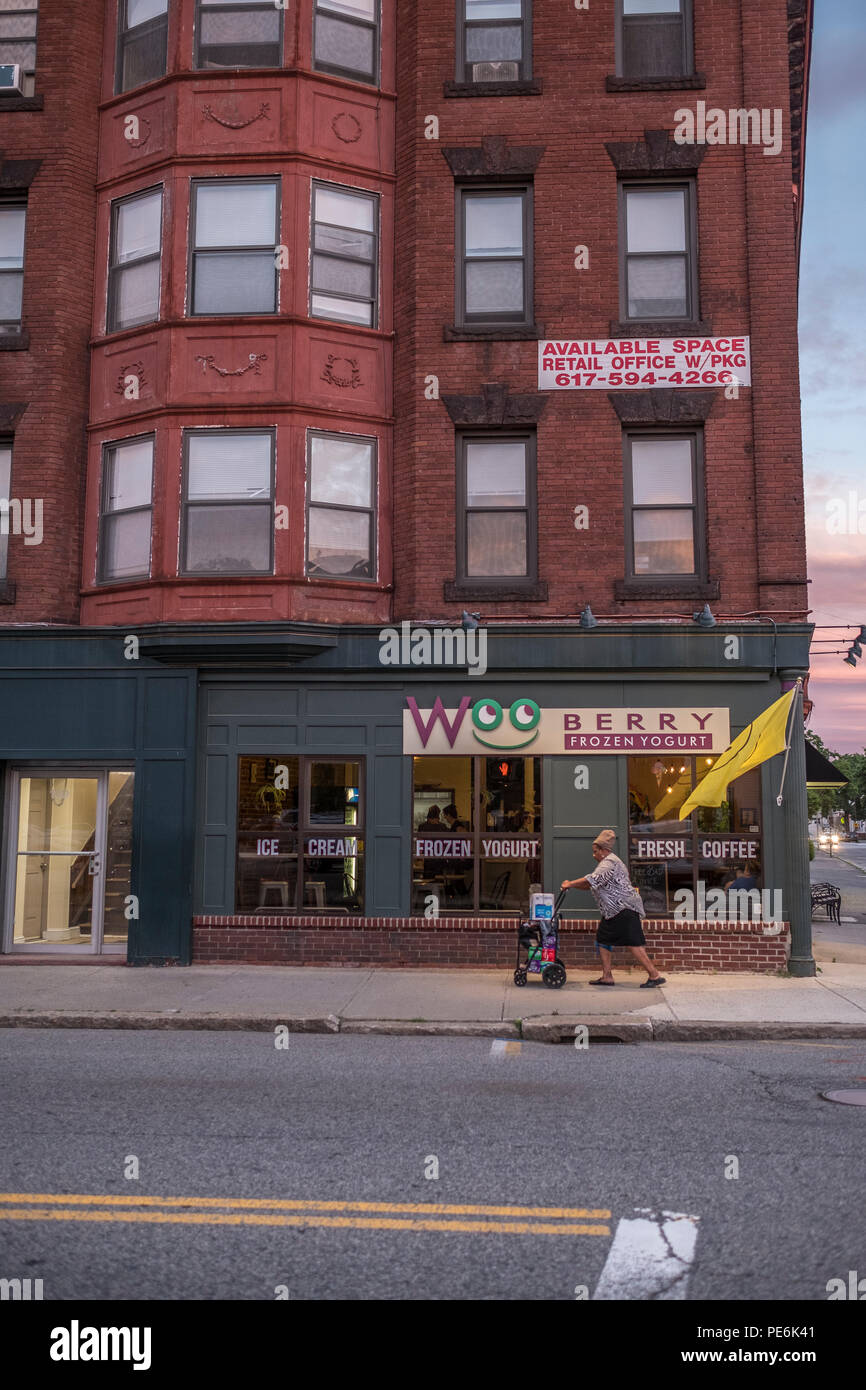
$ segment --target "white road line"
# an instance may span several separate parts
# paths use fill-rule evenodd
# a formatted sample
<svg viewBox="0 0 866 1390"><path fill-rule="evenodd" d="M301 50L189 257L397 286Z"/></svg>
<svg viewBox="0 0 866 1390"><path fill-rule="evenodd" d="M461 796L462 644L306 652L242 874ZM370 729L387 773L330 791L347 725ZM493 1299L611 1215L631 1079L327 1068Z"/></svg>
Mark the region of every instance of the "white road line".
<svg viewBox="0 0 866 1390"><path fill-rule="evenodd" d="M690 1272L696 1250L698 1216L664 1211L660 1213L651 1212L620 1220L594 1295L595 1300L646 1300L661 1301L686 1299Z"/></svg>

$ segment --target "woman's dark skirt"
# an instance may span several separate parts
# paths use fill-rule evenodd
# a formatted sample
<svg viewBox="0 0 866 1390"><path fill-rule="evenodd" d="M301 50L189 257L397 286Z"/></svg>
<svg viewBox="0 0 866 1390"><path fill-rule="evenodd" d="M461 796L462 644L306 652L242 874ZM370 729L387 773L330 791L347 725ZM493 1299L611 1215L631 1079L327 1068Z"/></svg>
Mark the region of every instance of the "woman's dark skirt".
<svg viewBox="0 0 866 1390"><path fill-rule="evenodd" d="M596 939L599 946L608 949L617 946L644 946L646 941L642 928L640 915L632 909L624 909L611 918L602 918L599 922Z"/></svg>

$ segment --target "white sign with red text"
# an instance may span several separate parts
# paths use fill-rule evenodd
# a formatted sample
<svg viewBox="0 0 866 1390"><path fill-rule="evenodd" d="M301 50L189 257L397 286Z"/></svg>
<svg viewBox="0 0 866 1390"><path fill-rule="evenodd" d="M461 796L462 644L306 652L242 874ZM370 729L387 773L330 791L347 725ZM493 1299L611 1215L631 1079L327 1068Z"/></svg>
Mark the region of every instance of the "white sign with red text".
<svg viewBox="0 0 866 1390"><path fill-rule="evenodd" d="M573 389L639 389L672 387L751 386L750 340L748 336L705 338L693 336L669 339L651 338L604 340L549 339L539 343L538 385L540 390Z"/></svg>

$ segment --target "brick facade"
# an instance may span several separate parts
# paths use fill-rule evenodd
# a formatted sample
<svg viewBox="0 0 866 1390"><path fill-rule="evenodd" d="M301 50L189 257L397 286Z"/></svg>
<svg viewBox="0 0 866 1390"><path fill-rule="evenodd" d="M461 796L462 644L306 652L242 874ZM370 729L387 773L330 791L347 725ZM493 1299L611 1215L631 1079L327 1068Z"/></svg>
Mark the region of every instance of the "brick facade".
<svg viewBox="0 0 866 1390"><path fill-rule="evenodd" d="M40 545L26 545L24 535L10 534L6 587L0 590L0 625L78 622L85 439L88 409L89 341L94 288L93 284L100 66L91 59L103 49L103 6L91 0L64 0L63 4L39 6L36 97L0 106L0 196L27 196L27 217L24 262L23 331L19 338L0 334L0 433L14 440L10 497L42 500L44 537ZM11 403L27 407L12 421L3 421L3 409ZM37 166L22 177L22 166L30 160Z"/></svg>
<svg viewBox="0 0 866 1390"><path fill-rule="evenodd" d="M514 968L516 952L516 923L498 918L441 918L434 927L425 919L251 916L241 915L230 918L200 917L194 920L193 951L195 963L223 963L413 967ZM786 968L788 937L786 924L778 935L765 935L761 923L715 924L655 919L644 923L648 952L661 970L774 973ZM573 919L563 922L559 954L567 969L594 969L600 960L593 946L598 923L589 919ZM617 949L614 965L631 964L631 957Z"/></svg>
<svg viewBox="0 0 866 1390"><path fill-rule="evenodd" d="M593 5L586 10L536 2L533 25L533 77L542 81L541 94L452 101L442 90L453 77L454 19L452 8L408 0L400 6L397 61L398 80L396 324L399 348L396 377L395 494L407 537L395 556L397 617L441 612L454 572L454 430L442 400L425 399L425 380L436 375L442 394L476 396L484 383L507 383L513 393L535 390L537 341L446 341L454 316L454 149L470 150L494 139L516 148L543 148L534 177L534 316L542 337L620 337L616 173L610 146L641 146L647 132L673 132L678 108L751 106L781 110L785 144L776 158L753 146L669 146L678 157L660 172L669 177L684 162L697 166L699 318L708 334L752 334L753 388L731 401L717 390L706 426L706 543L713 591L639 599L622 593L624 534L621 425L604 391L554 391L538 427L539 578L548 588L522 605L483 596L485 617L522 611L533 618L576 613L589 600L595 613L621 616L689 613L691 601L717 597L722 614L805 614L807 599L797 363L797 269L792 182L801 176L792 166L787 0L769 0L759 6L732 0L695 5L695 67L706 79L705 89L607 90L614 63L613 6ZM590 529L575 531L573 511L578 503L589 506ZM589 249L589 270L573 268L578 245ZM439 140L425 138L425 119L438 116ZM654 170L652 161L635 160L632 168Z"/></svg>

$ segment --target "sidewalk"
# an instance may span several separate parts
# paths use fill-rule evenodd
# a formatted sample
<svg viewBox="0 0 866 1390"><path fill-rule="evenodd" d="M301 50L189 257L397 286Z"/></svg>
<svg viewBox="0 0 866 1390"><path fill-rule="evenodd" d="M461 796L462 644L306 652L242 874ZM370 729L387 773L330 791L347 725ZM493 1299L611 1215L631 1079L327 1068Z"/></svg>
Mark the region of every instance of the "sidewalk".
<svg viewBox="0 0 866 1390"><path fill-rule="evenodd" d="M199 966L157 969L76 965L15 965L0 967L0 1027L43 1027L252 1030L270 1031L283 1024L289 1031L469 1035L557 1041L573 1037L576 1024L586 1024L591 1036L643 1040L849 1036L866 1038L866 965L822 964L817 978L800 979L744 974L675 974L658 991L641 990L644 971L618 970L616 989L591 988L592 972L573 972L562 990L547 989L536 979L517 989L508 971L414 970L247 966Z"/></svg>

